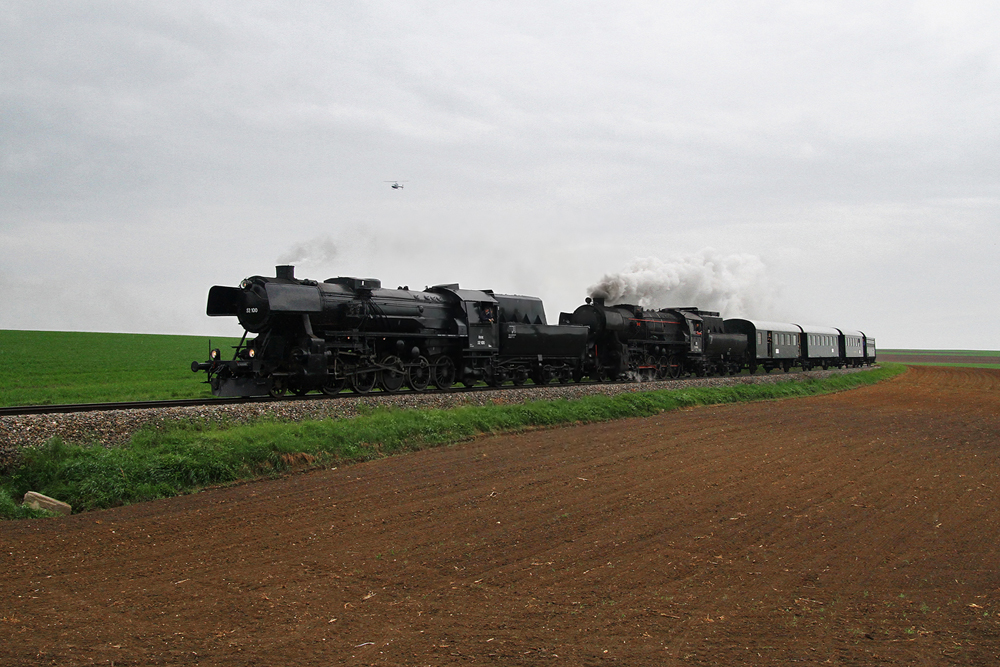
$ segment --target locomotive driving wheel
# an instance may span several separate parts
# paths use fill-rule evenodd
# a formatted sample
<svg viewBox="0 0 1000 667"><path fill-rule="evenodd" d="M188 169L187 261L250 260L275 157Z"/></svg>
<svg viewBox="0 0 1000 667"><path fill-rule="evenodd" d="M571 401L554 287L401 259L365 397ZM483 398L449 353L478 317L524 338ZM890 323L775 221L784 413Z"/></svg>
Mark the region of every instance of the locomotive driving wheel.
<svg viewBox="0 0 1000 667"><path fill-rule="evenodd" d="M321 388L323 394L332 396L340 393L346 385L346 378L342 373L342 364L339 359L335 359L332 367L328 372Z"/></svg>
<svg viewBox="0 0 1000 667"><path fill-rule="evenodd" d="M394 392L400 389L405 379L405 375L400 358L393 355L387 355L381 361L382 368L378 371L379 379L379 383L383 390L387 392Z"/></svg>
<svg viewBox="0 0 1000 667"><path fill-rule="evenodd" d="M354 392L360 394L369 394L375 385L377 380L377 371L373 368L365 368L367 369L357 370L351 379L351 387Z"/></svg>
<svg viewBox="0 0 1000 667"><path fill-rule="evenodd" d="M325 382L321 388L323 394L332 396L340 393L344 388L347 380L344 378L336 379L333 374L328 374Z"/></svg>
<svg viewBox="0 0 1000 667"><path fill-rule="evenodd" d="M657 372L656 369L656 359L651 355L647 355L644 360L643 366L644 366L640 373L641 380L644 382L648 382L653 381L656 377Z"/></svg>
<svg viewBox="0 0 1000 667"><path fill-rule="evenodd" d="M445 355L440 355L435 360L432 366L431 380L435 387L442 390L450 388L454 384L456 375L455 365L451 358Z"/></svg>
<svg viewBox="0 0 1000 667"><path fill-rule="evenodd" d="M406 370L406 382L408 387L414 391L424 391L427 387L430 381L430 365L427 359L420 355Z"/></svg>

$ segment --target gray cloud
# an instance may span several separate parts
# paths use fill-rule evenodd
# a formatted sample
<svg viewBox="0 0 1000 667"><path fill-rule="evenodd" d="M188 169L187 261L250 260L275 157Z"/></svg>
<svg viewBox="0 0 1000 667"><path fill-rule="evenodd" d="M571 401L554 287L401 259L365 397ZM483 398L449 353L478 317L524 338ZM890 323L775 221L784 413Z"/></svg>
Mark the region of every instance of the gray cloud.
<svg viewBox="0 0 1000 667"><path fill-rule="evenodd" d="M130 2L59 5L13 0L0 20L0 265L10 277L35 272L60 285L85 277L99 302L123 286L143 292L173 283L177 315L162 326L156 306L141 299L132 309L151 330L200 331L224 325L203 316L207 286L269 271L277 257L292 256L308 271L382 276L394 285L457 281L537 293L554 309L570 309L596 280L638 256L667 260L713 247L721 257L756 255L785 290L775 308L816 321L858 316L857 328L872 322L898 345L995 347L985 332L954 343L949 334L910 327L927 304L914 283L947 290L954 307L976 310L991 298L1000 207L1000 10L987 3L816 6L797 3L536 3L530 7L494 2L440 5L393 2L342 2L319 6L189 1L164 5ZM113 320L54 303L42 290L38 309L0 309L0 328L107 328ZM388 190L385 179L408 179L406 191ZM996 329L1000 316L986 312L982 331ZM875 308L866 292L895 296ZM980 266L984 279L965 279L967 266Z"/></svg>

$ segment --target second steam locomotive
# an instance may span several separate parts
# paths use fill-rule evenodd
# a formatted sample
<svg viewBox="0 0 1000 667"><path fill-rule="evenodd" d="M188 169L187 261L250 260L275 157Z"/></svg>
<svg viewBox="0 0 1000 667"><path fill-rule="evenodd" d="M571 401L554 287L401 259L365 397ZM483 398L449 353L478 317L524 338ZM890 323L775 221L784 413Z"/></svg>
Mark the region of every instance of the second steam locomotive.
<svg viewBox="0 0 1000 667"><path fill-rule="evenodd" d="M208 362L193 362L192 371L206 371L213 395L242 396L301 394L316 390L333 395L347 387L362 395L378 388L392 393L405 386L417 392L432 386L443 390L458 382L471 386L481 381L491 386L558 381L677 378L689 373L700 376L782 368L873 364L875 357L875 340L860 332L738 319L724 320L718 312L688 308L646 309L632 305L606 305L602 299L589 299L572 313L561 313L558 326L548 324L540 298L464 289L455 284L438 285L421 291L402 287L386 290L377 279L341 277L320 281L296 279L293 266L277 266L275 277L252 276L236 287L213 286L208 294L207 315L237 317L245 332L231 359L223 359L221 349L212 350Z"/></svg>

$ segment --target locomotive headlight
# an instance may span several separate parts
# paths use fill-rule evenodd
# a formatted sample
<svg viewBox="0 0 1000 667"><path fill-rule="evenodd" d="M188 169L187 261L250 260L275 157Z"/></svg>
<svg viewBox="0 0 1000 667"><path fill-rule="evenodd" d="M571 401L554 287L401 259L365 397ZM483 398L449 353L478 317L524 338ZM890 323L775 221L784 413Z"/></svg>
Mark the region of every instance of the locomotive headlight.
<svg viewBox="0 0 1000 667"><path fill-rule="evenodd" d="M251 358L254 358L256 353L254 348L250 348L248 352L248 356Z"/></svg>
<svg viewBox="0 0 1000 667"><path fill-rule="evenodd" d="M210 358L213 362L219 359L221 355L221 351L218 348L211 350L210 354Z"/></svg>

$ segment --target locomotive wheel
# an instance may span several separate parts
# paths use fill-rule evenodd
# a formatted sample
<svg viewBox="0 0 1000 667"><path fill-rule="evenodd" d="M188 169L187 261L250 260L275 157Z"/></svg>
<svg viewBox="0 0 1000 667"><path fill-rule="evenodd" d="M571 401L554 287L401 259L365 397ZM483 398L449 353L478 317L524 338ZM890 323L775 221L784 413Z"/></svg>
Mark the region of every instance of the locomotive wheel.
<svg viewBox="0 0 1000 667"><path fill-rule="evenodd" d="M358 370L352 377L351 382L351 387L354 392L360 394L368 394L375 386L378 375L376 369Z"/></svg>
<svg viewBox="0 0 1000 667"><path fill-rule="evenodd" d="M582 381L584 377L584 371L578 366L572 370L572 378L574 382L578 383Z"/></svg>
<svg viewBox="0 0 1000 667"><path fill-rule="evenodd" d="M283 380L277 379L272 380L271 387L269 391L269 395L275 398L279 398L285 395L286 390L286 386Z"/></svg>
<svg viewBox="0 0 1000 667"><path fill-rule="evenodd" d="M548 385L552 378L551 371L545 368L540 368L531 376L535 385Z"/></svg>
<svg viewBox="0 0 1000 667"><path fill-rule="evenodd" d="M428 361L425 357L421 356L416 359L413 365L409 366L406 371L406 382L408 387L414 391L422 391L426 389L430 380L430 365Z"/></svg>
<svg viewBox="0 0 1000 667"><path fill-rule="evenodd" d="M328 374L327 379L321 389L322 393L330 396L339 394L346 384L346 378L336 379L333 374Z"/></svg>
<svg viewBox="0 0 1000 667"><path fill-rule="evenodd" d="M443 390L449 388L454 384L456 373L455 365L451 358L441 354L434 362L432 369L432 376L431 380L436 388Z"/></svg>
<svg viewBox="0 0 1000 667"><path fill-rule="evenodd" d="M332 368L329 369L321 389L322 393L330 396L339 394L345 386L347 381L346 377L342 377L342 364L339 359L334 359ZM336 375L341 375L340 379Z"/></svg>
<svg viewBox="0 0 1000 667"><path fill-rule="evenodd" d="M528 378L528 374L526 370L522 367L518 367L513 370L511 378L512 383L516 386L523 386Z"/></svg>
<svg viewBox="0 0 1000 667"><path fill-rule="evenodd" d="M502 386L506 379L506 375L504 370L489 363L485 369L485 381L488 386L493 387L498 387Z"/></svg>
<svg viewBox="0 0 1000 667"><path fill-rule="evenodd" d="M291 392L296 396L303 396L307 394L309 390L308 388L300 386L296 386L291 388Z"/></svg>
<svg viewBox="0 0 1000 667"><path fill-rule="evenodd" d="M643 368L641 374L642 381L647 382L653 381L656 377L657 372L656 369L656 361L654 357L650 355L646 355L644 362L644 366L648 368Z"/></svg>
<svg viewBox="0 0 1000 667"><path fill-rule="evenodd" d="M402 386L405 379L405 375L402 367L402 363L398 356L388 355L382 359L381 365L385 367L378 372L380 385L384 391L391 392L398 391Z"/></svg>
<svg viewBox="0 0 1000 667"><path fill-rule="evenodd" d="M559 371L558 378L559 383L564 384L568 383L572 378L572 373L570 369L564 367Z"/></svg>
<svg viewBox="0 0 1000 667"><path fill-rule="evenodd" d="M683 371L683 367L680 361L676 355L669 355L667 363L667 376L673 379L677 379L681 377Z"/></svg>

